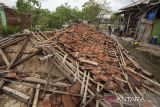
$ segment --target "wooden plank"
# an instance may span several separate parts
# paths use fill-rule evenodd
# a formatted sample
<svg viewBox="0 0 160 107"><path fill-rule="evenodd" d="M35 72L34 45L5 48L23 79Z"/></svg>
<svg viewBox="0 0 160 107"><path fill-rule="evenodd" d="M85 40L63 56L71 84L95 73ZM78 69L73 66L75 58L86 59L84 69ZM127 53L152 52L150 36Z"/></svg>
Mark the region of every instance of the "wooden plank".
<svg viewBox="0 0 160 107"><path fill-rule="evenodd" d="M43 99L45 96L46 90L49 85L51 73L52 71L50 66L47 65L50 63L49 56L45 61L45 66L43 72L44 73L48 73L46 79L45 78L46 82L46 85L45 83L44 89L41 95L41 99Z"/></svg>
<svg viewBox="0 0 160 107"><path fill-rule="evenodd" d="M27 107L32 107L33 102L36 90L37 89L33 88L31 90L32 92L30 96L30 97Z"/></svg>
<svg viewBox="0 0 160 107"><path fill-rule="evenodd" d="M5 62L7 66L9 66L9 62L5 54L1 48L0 49L0 54Z"/></svg>
<svg viewBox="0 0 160 107"><path fill-rule="evenodd" d="M45 60L53 56L53 54L49 54L41 58L38 59L42 60Z"/></svg>
<svg viewBox="0 0 160 107"><path fill-rule="evenodd" d="M79 61L83 63L91 64L92 65L97 66L100 65L96 62L91 61L83 59L84 58L79 58Z"/></svg>
<svg viewBox="0 0 160 107"><path fill-rule="evenodd" d="M145 75L151 78L153 78L155 76L150 72L141 68L143 70L141 72Z"/></svg>
<svg viewBox="0 0 160 107"><path fill-rule="evenodd" d="M47 81L42 79L31 77L26 77L21 79L24 81L29 82L36 83L44 85L47 84ZM70 84L59 82L53 82L55 83L49 82L49 86L50 85L61 87L65 87L70 86Z"/></svg>
<svg viewBox="0 0 160 107"><path fill-rule="evenodd" d="M39 84L38 83L35 95L33 102L33 103L32 107L37 107L39 97L40 89L41 85Z"/></svg>
<svg viewBox="0 0 160 107"><path fill-rule="evenodd" d="M24 42L23 43L18 51L16 55L7 68L8 71L11 67L12 69L12 65L19 59L20 59L21 55L22 57L22 52L27 45L28 43L28 38L25 38Z"/></svg>
<svg viewBox="0 0 160 107"><path fill-rule="evenodd" d="M4 86L3 85L2 90L3 92L13 97L17 98L17 99L26 103L28 103L28 102L30 98L29 96L22 93L18 91L8 87Z"/></svg>
<svg viewBox="0 0 160 107"><path fill-rule="evenodd" d="M25 39L27 37L25 36L18 39L15 39L15 40L5 44L1 45L0 48L2 49L15 44L18 42L19 42Z"/></svg>
<svg viewBox="0 0 160 107"><path fill-rule="evenodd" d="M9 39L5 39L1 41L0 40L0 45L2 45L10 42L13 41L14 38L7 38ZM18 39L17 37L16 39Z"/></svg>

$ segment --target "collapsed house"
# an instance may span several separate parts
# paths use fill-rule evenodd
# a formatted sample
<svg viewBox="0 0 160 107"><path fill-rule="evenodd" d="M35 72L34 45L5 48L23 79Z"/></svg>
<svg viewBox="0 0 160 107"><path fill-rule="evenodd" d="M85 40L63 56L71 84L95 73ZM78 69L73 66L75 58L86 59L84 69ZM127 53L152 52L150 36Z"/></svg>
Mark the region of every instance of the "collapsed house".
<svg viewBox="0 0 160 107"><path fill-rule="evenodd" d="M140 0L138 1L133 3L120 9L120 12L117 13L117 15L121 15L122 14L124 15L125 33L128 36L134 36L135 39L139 41L144 41L142 42L150 43L153 36L157 36L155 37L158 38L158 41L155 43L159 44L160 42L160 29L159 31L160 23L160 4L159 0Z"/></svg>
<svg viewBox="0 0 160 107"><path fill-rule="evenodd" d="M160 96L159 90L160 84L151 78L152 74L146 71L139 66L132 58L124 48L120 45L118 41L110 37L106 36L87 25L83 23L75 23L62 30L56 31L37 32L25 33L20 33L4 38L0 39L0 86L1 92L0 99L0 106L5 107L12 105L12 107L21 107L19 106L28 107L79 107L90 107L133 106L141 106L145 107L146 104L154 105L154 101L151 99L141 102L128 103L124 102L117 102L116 98L127 94L135 96L145 96L145 99L148 95L145 93L152 93L156 96ZM12 100L17 99L16 102ZM7 95L11 96L13 97L8 97Z"/></svg>

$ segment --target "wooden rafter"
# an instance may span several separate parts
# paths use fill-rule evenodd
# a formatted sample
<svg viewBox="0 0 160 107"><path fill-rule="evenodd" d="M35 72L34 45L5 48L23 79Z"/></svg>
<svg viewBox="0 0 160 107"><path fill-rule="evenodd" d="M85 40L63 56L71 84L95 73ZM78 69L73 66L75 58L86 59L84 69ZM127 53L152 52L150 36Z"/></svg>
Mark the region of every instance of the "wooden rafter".
<svg viewBox="0 0 160 107"><path fill-rule="evenodd" d="M9 66L9 62L5 54L1 48L0 49L0 54L5 62L7 66Z"/></svg>
<svg viewBox="0 0 160 107"><path fill-rule="evenodd" d="M6 43L0 46L1 49L5 48L12 45L16 44L16 43L21 41L25 39L26 37L25 35L24 37L17 39L15 39L15 40L8 43Z"/></svg>
<svg viewBox="0 0 160 107"><path fill-rule="evenodd" d="M22 51L24 50L28 43L28 38L26 37L23 43L18 51L16 55L7 68L8 71L19 58L20 60L20 58L22 55Z"/></svg>

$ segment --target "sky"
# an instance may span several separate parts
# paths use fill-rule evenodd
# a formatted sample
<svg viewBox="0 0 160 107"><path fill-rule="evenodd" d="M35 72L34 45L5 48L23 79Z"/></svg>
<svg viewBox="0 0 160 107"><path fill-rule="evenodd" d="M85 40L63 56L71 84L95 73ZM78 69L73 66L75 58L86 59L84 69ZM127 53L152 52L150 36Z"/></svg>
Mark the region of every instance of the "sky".
<svg viewBox="0 0 160 107"><path fill-rule="evenodd" d="M72 7L78 7L79 9L83 8L81 6L87 1L89 0L40 0L41 2L41 7L44 9L50 9L48 10L53 11L57 8L56 7L61 5L62 4L67 3ZM121 9L122 7L127 5L131 3L132 0L108 0L106 1L110 1L110 6L111 6L113 11L117 11L120 7ZM10 7L15 7L16 3L17 0L0 0L0 3L4 3L6 5Z"/></svg>

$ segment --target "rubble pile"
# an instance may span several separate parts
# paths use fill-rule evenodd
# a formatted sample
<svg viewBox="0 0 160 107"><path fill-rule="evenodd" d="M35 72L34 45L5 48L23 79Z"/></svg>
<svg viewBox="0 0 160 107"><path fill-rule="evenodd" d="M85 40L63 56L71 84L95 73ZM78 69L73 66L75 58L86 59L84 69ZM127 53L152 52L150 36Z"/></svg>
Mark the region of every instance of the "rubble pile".
<svg viewBox="0 0 160 107"><path fill-rule="evenodd" d="M129 93L136 95L142 96L146 92L151 92L156 95L160 96L158 88L160 87L160 84L151 78L152 74L146 71L139 66L132 58L125 49L121 46L117 40L110 37L104 35L88 25L83 23L75 23L62 30L58 31L54 31L22 33L17 34L9 36L10 37L0 39L0 88L3 95L0 95L0 103L2 107L8 106L5 102L5 98L12 102L13 99L16 99L21 102L15 103L18 104L23 105L23 107L75 107L79 106L82 107L88 107L125 106L129 106L128 104L120 102L106 100L105 94L110 94L116 97ZM144 106L145 102L133 104L132 106ZM13 97L7 98L6 94ZM16 105L12 107L17 107Z"/></svg>
<svg viewBox="0 0 160 107"><path fill-rule="evenodd" d="M98 82L103 81L107 81L115 76L116 77L122 79L122 77L119 64L120 62L119 58L120 54L119 48L117 43L116 42L116 41L111 38L107 37L93 29L82 23L80 24L76 24L67 29L58 39L59 44L69 53L70 53L73 58L80 61L81 67L83 70L87 70L91 72L93 75L94 80ZM112 81L106 87L106 89L117 90L120 88L116 82ZM127 62L126 66L128 67L132 66L135 71L135 68L131 62L126 59L124 59L128 61ZM95 64L95 65L91 63L89 64L83 63L83 60L88 60L96 63ZM138 76L137 77L131 76L136 80L139 81L140 82L139 78L138 80L137 80ZM135 85L137 84L132 84Z"/></svg>

